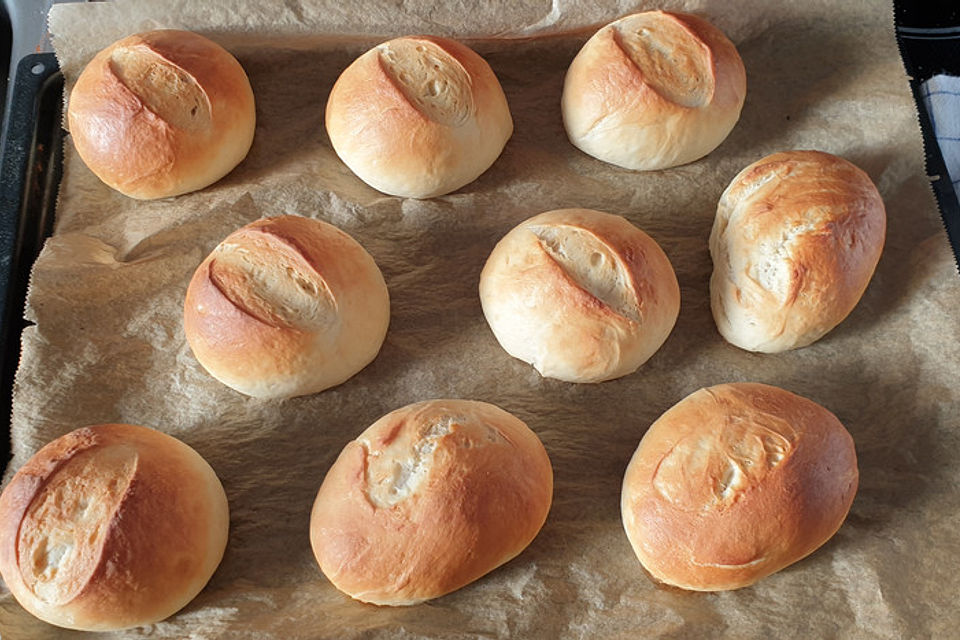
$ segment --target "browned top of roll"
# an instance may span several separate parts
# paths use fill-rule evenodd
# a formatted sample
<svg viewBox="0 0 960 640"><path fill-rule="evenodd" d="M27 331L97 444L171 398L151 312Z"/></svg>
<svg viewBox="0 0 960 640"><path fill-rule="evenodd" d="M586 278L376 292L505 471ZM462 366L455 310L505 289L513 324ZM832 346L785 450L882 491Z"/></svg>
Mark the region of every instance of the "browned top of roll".
<svg viewBox="0 0 960 640"><path fill-rule="evenodd" d="M847 160L819 151L788 151L767 156L739 172L721 197L709 243L715 268L711 280L712 308L720 333L733 344L752 351L775 352L811 344L837 325L853 310L865 290L879 260L885 239L886 216L882 199L868 175Z"/></svg>
<svg viewBox="0 0 960 640"><path fill-rule="evenodd" d="M698 16L664 11L646 11L626 16L603 27L586 42L566 73L561 105L565 129L572 143L590 155L627 169L648 170L661 169L693 161L710 152L724 140L739 118L746 94L746 77L743 64L735 47L719 29Z"/></svg>
<svg viewBox="0 0 960 640"><path fill-rule="evenodd" d="M692 393L661 416L648 430L628 466L623 483L622 510L624 528L641 563L657 580L686 589L711 591L744 587L814 552L836 532L847 515L857 489L858 471L852 437L832 413L814 402L778 388L753 382L717 385Z"/></svg>
<svg viewBox="0 0 960 640"><path fill-rule="evenodd" d="M632 373L662 345L672 329L679 313L680 291L671 263L656 241L623 217L587 209L564 209L542 213L528 219L507 233L492 251L481 274L479 288L484 315L502 347L511 355L534 365L542 375L572 382L599 382Z"/></svg>
<svg viewBox="0 0 960 640"><path fill-rule="evenodd" d="M154 430L129 425L111 424L78 429L46 445L18 471L0 498L0 572L15 598L32 614L55 625L83 630L107 630L147 624L168 617L186 604L202 589L220 562L226 543L229 518L226 497L214 472L196 452L181 441Z"/></svg>
<svg viewBox="0 0 960 640"><path fill-rule="evenodd" d="M68 121L72 139L84 163L107 185L129 196L144 199L177 195L208 186L228 173L246 156L253 139L255 118L253 94L245 72L233 56L211 40L189 31L159 30L132 35L113 44L97 54L80 75L69 97Z"/></svg>
<svg viewBox="0 0 960 640"><path fill-rule="evenodd" d="M285 397L316 392L346 380L375 358L383 341L389 319L389 298L384 280L372 257L348 234L325 222L297 216L283 216L255 221L228 236L199 266L189 285L185 301L184 331L197 360L215 377L235 389L255 397Z"/></svg>
<svg viewBox="0 0 960 640"><path fill-rule="evenodd" d="M320 568L336 587L358 600L379 604L402 605L437 597L464 586L516 556L533 540L546 518L552 498L552 471L547 454L536 435L521 420L490 404L463 400L436 400L409 405L384 416L346 446L324 480L316 499L311 518L311 543Z"/></svg>
<svg viewBox="0 0 960 640"><path fill-rule="evenodd" d="M451 192L474 180L496 160L514 129L505 96L498 80L485 60L468 47L454 40L432 36L406 36L382 43L359 57L338 77L327 103L325 121L330 140L337 154L358 177L381 192L405 197L428 198Z"/></svg>

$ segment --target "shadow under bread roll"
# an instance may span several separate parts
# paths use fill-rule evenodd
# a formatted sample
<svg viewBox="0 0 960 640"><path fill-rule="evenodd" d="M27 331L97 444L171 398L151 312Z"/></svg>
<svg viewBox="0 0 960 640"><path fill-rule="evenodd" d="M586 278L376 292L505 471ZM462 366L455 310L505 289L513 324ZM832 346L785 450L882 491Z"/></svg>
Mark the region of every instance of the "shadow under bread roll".
<svg viewBox="0 0 960 640"><path fill-rule="evenodd" d="M165 198L201 189L221 179L245 158L253 141L255 126L254 96L246 74L237 60L218 44L196 33L177 30L156 30L133 35L116 42L97 54L82 72L70 94L67 115L72 141L87 167L107 185L128 196L139 199Z"/></svg>
<svg viewBox="0 0 960 640"><path fill-rule="evenodd" d="M702 389L681 400L654 422L642 439L627 468L623 482L621 500L623 526L640 563L656 580L685 589L708 591L737 589L751 584L809 555L833 536L846 518L857 490L859 476L853 439L834 414L812 401L776 387L753 383L729 383Z"/></svg>
<svg viewBox="0 0 960 640"><path fill-rule="evenodd" d="M521 420L492 404L466 400L433 400L409 405L383 416L345 447L328 472L318 492L311 515L310 541L320 569L339 590L360 601L383 605L411 605L458 590L518 555L531 543L544 524L552 501L553 479L551 463L538 437Z"/></svg>
<svg viewBox="0 0 960 640"><path fill-rule="evenodd" d="M195 450L172 436L144 427L122 424L106 424L78 429L47 444L19 469L0 497L0 575L19 603L33 615L51 624L72 629L104 632L162 621L189 603L206 585L222 559L228 536L229 518L227 498L214 471Z"/></svg>

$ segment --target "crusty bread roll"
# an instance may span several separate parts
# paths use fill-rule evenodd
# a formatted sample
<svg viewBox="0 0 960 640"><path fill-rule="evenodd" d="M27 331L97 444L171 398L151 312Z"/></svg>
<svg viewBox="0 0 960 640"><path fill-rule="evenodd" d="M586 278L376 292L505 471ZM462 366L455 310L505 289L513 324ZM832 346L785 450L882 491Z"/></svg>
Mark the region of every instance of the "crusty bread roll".
<svg viewBox="0 0 960 640"><path fill-rule="evenodd" d="M678 282L668 258L652 238L620 216L584 209L568 209L546 212L530 218L511 230L495 247L481 273L479 290L484 315L501 346L511 355L533 365L543 376L571 382L600 382L632 373L657 351L672 330L679 312L680 296Z"/></svg>
<svg viewBox="0 0 960 640"><path fill-rule="evenodd" d="M715 149L727 136L738 120L746 92L745 70L736 48L716 27L696 16L658 11L649 11L627 16L604 27L588 40L571 64L566 75L562 97L562 114L568 137L574 145L591 156L628 169L649 170L668 168L697 160Z"/></svg>
<svg viewBox="0 0 960 640"><path fill-rule="evenodd" d="M167 618L188 603L202 590L220 563L227 541L229 521L227 497L214 471L196 451L177 439L149 428L120 424L106 424L76 430L44 446L15 475L0 497L0 572L8 588L23 607L45 622L72 629L103 631L148 624Z"/></svg>
<svg viewBox="0 0 960 640"><path fill-rule="evenodd" d="M546 451L534 432L516 417L489 403L463 400L433 400L409 405L385 415L346 446L326 475L313 506L310 525L310 541L321 570L336 587L357 600L382 605L408 605L435 598L465 586L518 555L531 543L545 522L552 500L552 469Z"/></svg>
<svg viewBox="0 0 960 640"><path fill-rule="evenodd" d="M818 151L792 151L771 155L747 167L736 176L721 197L709 242L714 268L710 283L712 310L719 332L732 344L751 351L772 353L809 345L835 327L853 310L866 288L878 262L884 244L886 219L883 202L875 186L864 172L842 158Z"/></svg>
<svg viewBox="0 0 960 640"><path fill-rule="evenodd" d="M623 525L639 561L655 579L687 590L713 591L745 587L801 559L820 547L838 530L849 510L859 482L853 439L833 414L814 402L772 386L750 383L733 383L698 390L668 410L647 430L626 471L621 498Z"/></svg>
<svg viewBox="0 0 960 640"><path fill-rule="evenodd" d="M430 36L408 36L382 43L359 57L339 77L332 90L326 106L326 129L336 153L359 178L377 190L392 195L416 198L428 198L449 193L473 181L491 166L500 154L513 130L512 119L501 85L487 63L471 49L453 40Z"/></svg>
<svg viewBox="0 0 960 640"><path fill-rule="evenodd" d="M349 235L326 222L295 216L260 219L227 236L199 266L189 284L184 307L184 332L196 358L211 375L241 393L260 398L283 398L313 393L341 384L374 360L384 340L389 320L389 297L383 277L372 257Z"/></svg>
<svg viewBox="0 0 960 640"><path fill-rule="evenodd" d="M82 160L104 183L130 197L148 199L173 196L204 188L223 177L245 158L253 140L255 125L254 97L247 77L237 60L219 45L195 33L173 30L160 30L133 35L116 42L96 55L83 71L70 94L67 114L71 137Z"/></svg>

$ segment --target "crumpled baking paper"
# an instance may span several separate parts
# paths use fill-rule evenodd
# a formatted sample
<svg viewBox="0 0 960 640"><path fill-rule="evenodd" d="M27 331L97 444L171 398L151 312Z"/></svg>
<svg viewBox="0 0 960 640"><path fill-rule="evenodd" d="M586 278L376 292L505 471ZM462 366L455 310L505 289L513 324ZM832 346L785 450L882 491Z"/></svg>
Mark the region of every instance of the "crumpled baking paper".
<svg viewBox="0 0 960 640"><path fill-rule="evenodd" d="M68 86L96 50L131 32L160 27L190 28L208 35L233 51L250 75L257 102L257 136L249 157L226 178L199 193L142 203L110 191L85 168L68 142L56 229L34 268L27 309L29 320L14 396L12 473L46 442L79 426L112 421L145 424L180 437L206 457L223 481L231 506L231 533L225 559L207 587L186 609L164 622L106 638L320 638L949 637L960 625L954 597L960 590L960 463L957 459L960 412L960 283L924 172L920 134L887 3L832 1L755 3L747 0L586 3L570 0L401 2L131 0L54 7L50 25ZM621 528L619 502L623 470L647 427L666 409L700 386L747 380L777 385L817 401L837 414L856 440L861 488L839 534L813 555L750 588L724 593L690 593L658 586L643 573ZM490 401L517 415L540 435L553 461L556 483L553 508L542 532L520 557L457 593L418 606L386 609L358 603L337 592L318 570L310 551L307 525L314 494L340 449L382 414L408 403L440 396ZM182 334L181 305L192 271L224 236L255 218L292 213L327 220L353 235L378 261L390 290L393 317L380 357L346 384L316 395L284 401L259 401L239 395L210 378L193 359ZM709 312L707 241L720 192L740 169L769 153L789 149L820 149L841 155L866 170L887 204L889 236L876 273L860 304L839 327L811 347L778 355L749 354L723 342ZM530 215L561 207L590 207L625 216L659 241L675 267L683 293L679 321L663 348L635 374L608 383L579 385L547 380L500 349L482 315L476 287L482 265L499 237ZM630 12L655 6L701 13L725 31L743 54L749 89L740 121L727 140L706 158L682 167L647 174L622 170L588 157L567 142L558 108L565 68L594 28ZM410 32L462 37L489 61L502 83L515 119L515 132L498 161L477 181L450 195L425 201L388 197L364 185L337 159L323 129L324 102L337 75L359 54L381 40ZM0 633L4 639L80 637L35 620L0 590Z"/></svg>

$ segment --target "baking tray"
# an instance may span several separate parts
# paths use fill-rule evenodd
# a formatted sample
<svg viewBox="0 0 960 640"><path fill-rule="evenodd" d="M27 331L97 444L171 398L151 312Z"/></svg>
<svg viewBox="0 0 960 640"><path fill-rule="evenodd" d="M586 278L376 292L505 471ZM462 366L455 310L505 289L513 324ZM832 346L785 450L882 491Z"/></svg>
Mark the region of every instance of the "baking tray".
<svg viewBox="0 0 960 640"><path fill-rule="evenodd" d="M0 415L5 416L0 442L0 466L5 468L10 458L10 418L14 377L19 361L21 331L29 324L24 318L24 307L31 267L47 237L52 233L58 188L61 176L64 132L62 128L63 78L53 53L26 55L18 64L10 100L5 113L0 151L0 298Z"/></svg>

